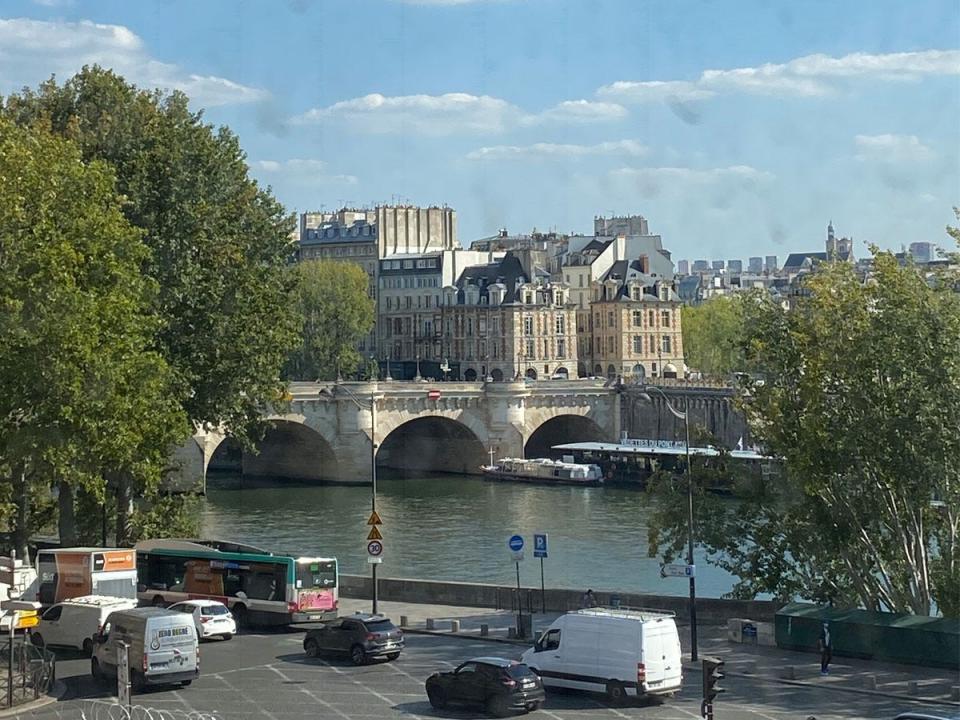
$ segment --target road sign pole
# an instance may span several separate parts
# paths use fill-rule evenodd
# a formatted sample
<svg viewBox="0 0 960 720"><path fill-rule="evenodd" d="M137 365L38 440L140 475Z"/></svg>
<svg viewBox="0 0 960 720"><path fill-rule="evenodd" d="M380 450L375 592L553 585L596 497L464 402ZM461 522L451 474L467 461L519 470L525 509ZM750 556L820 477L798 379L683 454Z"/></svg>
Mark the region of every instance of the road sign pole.
<svg viewBox="0 0 960 720"><path fill-rule="evenodd" d="M523 638L522 623L522 604L520 578L519 561L518 559L515 564L516 566L517 594L517 638Z"/></svg>
<svg viewBox="0 0 960 720"><path fill-rule="evenodd" d="M541 579L541 610L545 615L545 594L544 571L544 559L541 555L540 559Z"/></svg>
<svg viewBox="0 0 960 720"><path fill-rule="evenodd" d="M9 650L8 681L7 706L13 708L13 677L14 655L14 650L15 630L17 613L15 611L13 618L11 618L9 636Z"/></svg>

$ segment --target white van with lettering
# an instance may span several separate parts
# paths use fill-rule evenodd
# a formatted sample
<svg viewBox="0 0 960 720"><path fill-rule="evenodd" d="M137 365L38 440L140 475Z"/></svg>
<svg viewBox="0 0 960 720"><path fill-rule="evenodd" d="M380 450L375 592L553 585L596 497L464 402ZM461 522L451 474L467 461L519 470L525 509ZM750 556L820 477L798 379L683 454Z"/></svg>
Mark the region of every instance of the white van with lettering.
<svg viewBox="0 0 960 720"><path fill-rule="evenodd" d="M671 695L680 690L682 683L682 663L679 637L673 613L663 611L595 608L571 612L557 618L540 637L535 646L522 654L522 661L541 677L545 687L560 687L603 692L614 702L623 701L628 696Z"/></svg>
<svg viewBox="0 0 960 720"><path fill-rule="evenodd" d="M198 640L192 617L179 612L150 607L111 612L103 629L95 640L94 651L91 661L91 673L96 681L105 682L117 677L118 667L118 649L121 643L129 644L128 659L131 685L137 690L149 685L178 684L186 686L199 676L199 651Z"/></svg>

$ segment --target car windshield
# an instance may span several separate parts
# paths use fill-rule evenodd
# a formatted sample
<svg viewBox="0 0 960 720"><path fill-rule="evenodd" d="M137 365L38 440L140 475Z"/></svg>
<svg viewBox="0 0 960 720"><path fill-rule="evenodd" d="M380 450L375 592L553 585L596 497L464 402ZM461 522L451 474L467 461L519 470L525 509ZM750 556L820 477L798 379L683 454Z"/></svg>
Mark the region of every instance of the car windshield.
<svg viewBox="0 0 960 720"><path fill-rule="evenodd" d="M381 621L368 622L364 623L368 631L372 633L386 633L396 629L396 626L389 620L383 620Z"/></svg>
<svg viewBox="0 0 960 720"><path fill-rule="evenodd" d="M527 665L520 663L516 663L504 668L504 672L510 677L514 679L522 679L530 677L536 677Z"/></svg>
<svg viewBox="0 0 960 720"><path fill-rule="evenodd" d="M226 615L230 612L224 605L220 605L201 606L201 615L206 616L221 616Z"/></svg>

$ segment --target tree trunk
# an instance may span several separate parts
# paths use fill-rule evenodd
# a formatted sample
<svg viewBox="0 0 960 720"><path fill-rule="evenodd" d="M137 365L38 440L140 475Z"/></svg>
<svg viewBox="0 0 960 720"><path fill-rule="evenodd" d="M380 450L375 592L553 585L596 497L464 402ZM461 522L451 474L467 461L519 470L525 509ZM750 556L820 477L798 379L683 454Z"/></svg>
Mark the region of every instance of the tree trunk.
<svg viewBox="0 0 960 720"><path fill-rule="evenodd" d="M59 509L58 520L60 543L62 547L72 547L77 545L77 531L73 488L67 481L61 480L59 484L58 509Z"/></svg>
<svg viewBox="0 0 960 720"><path fill-rule="evenodd" d="M29 563L29 553L28 544L31 531L29 527L30 507L30 497L29 486L23 464L14 468L13 477L13 496L16 507L12 522L12 545L17 554L25 563Z"/></svg>
<svg viewBox="0 0 960 720"><path fill-rule="evenodd" d="M130 518L133 503L132 490L129 480L123 473L114 474L116 498L116 523L115 546L121 548L129 546L130 542Z"/></svg>

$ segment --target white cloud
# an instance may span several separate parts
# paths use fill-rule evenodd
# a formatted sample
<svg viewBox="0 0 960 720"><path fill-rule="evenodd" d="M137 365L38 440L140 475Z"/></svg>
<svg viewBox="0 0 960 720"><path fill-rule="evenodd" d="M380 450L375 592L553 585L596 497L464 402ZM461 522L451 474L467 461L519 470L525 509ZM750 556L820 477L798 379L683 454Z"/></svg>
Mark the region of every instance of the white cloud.
<svg viewBox="0 0 960 720"><path fill-rule="evenodd" d="M286 180L302 185L307 184L337 184L354 185L359 182L356 176L344 174L327 174L327 162L315 159L293 158L281 161L269 159L250 162L254 170L271 177L281 177Z"/></svg>
<svg viewBox="0 0 960 720"><path fill-rule="evenodd" d="M641 183L656 184L682 183L687 184L711 184L735 182L743 184L756 184L769 182L775 177L772 173L743 165L716 168L700 169L677 167L655 167L639 168L625 167L612 171L611 176L625 180L635 180Z"/></svg>
<svg viewBox="0 0 960 720"><path fill-rule="evenodd" d="M469 153L466 157L471 160L547 159L562 159L592 156L641 156L647 152L647 148L636 140L621 140L600 143L592 145L537 143L525 146L512 146L504 145L479 148Z"/></svg>
<svg viewBox="0 0 960 720"><path fill-rule="evenodd" d="M837 90L839 81L859 78L889 81L916 80L926 76L947 75L960 75L960 50L925 50L927 51L880 54L854 53L839 57L817 54L797 58L785 63L720 70L706 69L696 81L650 81L644 82L620 81L598 88L599 96L627 102L657 101L671 99L683 101L704 99L721 92L738 92L803 96L825 95Z"/></svg>
<svg viewBox="0 0 960 720"><path fill-rule="evenodd" d="M859 161L905 162L917 162L929 160L934 155L931 149L923 144L917 136L911 135L879 134L881 135L857 135L854 140L858 151L856 156Z"/></svg>
<svg viewBox="0 0 960 720"><path fill-rule="evenodd" d="M71 6L74 4L74 0L31 0L34 4L45 7L62 7Z"/></svg>
<svg viewBox="0 0 960 720"><path fill-rule="evenodd" d="M150 57L141 38L124 26L95 23L85 20L75 22L21 19L0 19L0 90L11 91L36 84L55 74L61 79L71 76L85 65L97 64L111 69L141 87L184 91L197 106L212 106L259 101L268 97L268 92L220 77L190 73L173 64L162 62Z"/></svg>
<svg viewBox="0 0 960 720"><path fill-rule="evenodd" d="M400 132L411 132L434 136L457 134L498 134L517 127L527 127L548 124L586 124L619 120L627 116L627 109L618 104L580 99L562 102L539 113L529 113L500 98L462 93L450 93L439 95L384 96L378 92L338 102L324 108L315 108L293 118L290 122L297 125L320 124L326 122L339 122L362 132L381 134Z"/></svg>

